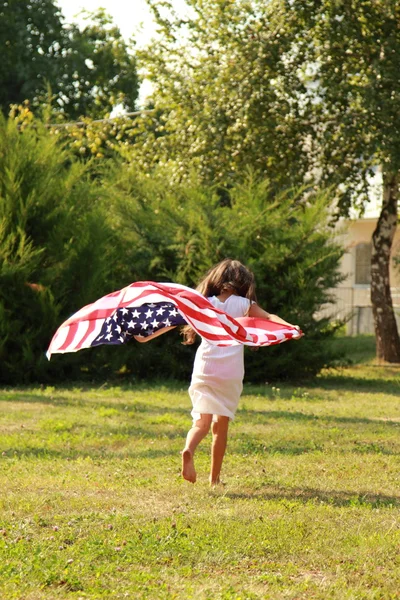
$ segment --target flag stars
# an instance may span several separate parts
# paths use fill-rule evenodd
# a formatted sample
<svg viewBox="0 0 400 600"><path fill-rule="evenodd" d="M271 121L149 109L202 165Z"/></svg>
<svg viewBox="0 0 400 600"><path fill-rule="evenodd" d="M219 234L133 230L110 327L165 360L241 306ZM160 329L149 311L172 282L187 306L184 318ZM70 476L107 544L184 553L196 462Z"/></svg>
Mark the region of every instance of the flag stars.
<svg viewBox="0 0 400 600"><path fill-rule="evenodd" d="M146 304L135 307L119 308L108 317L104 319L103 327L98 333L92 345L109 344L122 344L131 340L133 336L147 337L164 327L172 327L177 324L182 324L182 318L179 312L174 307L174 303L164 303Z"/></svg>

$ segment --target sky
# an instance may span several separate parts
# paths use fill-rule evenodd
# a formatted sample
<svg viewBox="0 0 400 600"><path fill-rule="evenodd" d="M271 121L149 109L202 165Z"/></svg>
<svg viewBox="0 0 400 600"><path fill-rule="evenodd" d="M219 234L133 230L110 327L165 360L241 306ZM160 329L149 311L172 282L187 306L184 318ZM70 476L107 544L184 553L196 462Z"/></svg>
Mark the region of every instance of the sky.
<svg viewBox="0 0 400 600"><path fill-rule="evenodd" d="M56 1L67 21L81 21L74 17L83 9L93 12L100 7L104 8L113 18L114 22L118 25L123 36L127 39L134 36L138 46L141 47L147 44L150 40L155 31L155 25L150 11L145 0L56 0ZM177 11L183 11L185 5L184 0L174 0L174 4Z"/></svg>

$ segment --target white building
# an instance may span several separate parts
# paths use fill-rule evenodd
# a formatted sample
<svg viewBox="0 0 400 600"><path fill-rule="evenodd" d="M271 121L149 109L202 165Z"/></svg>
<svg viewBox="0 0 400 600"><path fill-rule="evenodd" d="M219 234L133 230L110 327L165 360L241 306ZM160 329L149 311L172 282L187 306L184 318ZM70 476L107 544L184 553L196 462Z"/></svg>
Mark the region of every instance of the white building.
<svg viewBox="0 0 400 600"><path fill-rule="evenodd" d="M372 235L377 223L377 211L369 210L364 218L351 219L341 223L344 229L341 235L341 240L347 250L341 261L341 272L345 275L345 279L332 293L335 299L335 303L324 308L324 313L338 318L348 318L346 329L348 335L367 334L374 334L374 329L370 291L370 271L372 240ZM392 248L392 256L390 268L390 278L393 303L400 331L400 265L396 267L394 260L395 255L400 259L400 229L398 227Z"/></svg>

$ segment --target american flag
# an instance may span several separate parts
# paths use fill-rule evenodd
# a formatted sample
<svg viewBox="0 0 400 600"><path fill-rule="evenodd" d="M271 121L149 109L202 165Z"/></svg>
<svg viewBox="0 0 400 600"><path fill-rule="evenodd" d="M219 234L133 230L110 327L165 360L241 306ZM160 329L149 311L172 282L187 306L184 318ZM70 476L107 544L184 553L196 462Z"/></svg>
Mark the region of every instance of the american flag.
<svg viewBox="0 0 400 600"><path fill-rule="evenodd" d="M135 336L147 337L162 328L186 324L185 320L176 309L172 303L147 303L135 308L120 308L115 311L114 315L105 319L100 333L90 345L95 346L103 344L122 344L130 340Z"/></svg>
<svg viewBox="0 0 400 600"><path fill-rule="evenodd" d="M197 291L179 284L146 281L133 283L122 289L107 295L81 309L61 325L52 338L47 354L48 359L55 353L73 352L86 348L104 344L122 344L131 340L133 336L148 336L161 328L188 324L202 337L214 345L227 346L242 344L253 346L266 346L278 344L301 336L301 332L291 326L283 326L268 320L245 317L235 319L215 307Z"/></svg>

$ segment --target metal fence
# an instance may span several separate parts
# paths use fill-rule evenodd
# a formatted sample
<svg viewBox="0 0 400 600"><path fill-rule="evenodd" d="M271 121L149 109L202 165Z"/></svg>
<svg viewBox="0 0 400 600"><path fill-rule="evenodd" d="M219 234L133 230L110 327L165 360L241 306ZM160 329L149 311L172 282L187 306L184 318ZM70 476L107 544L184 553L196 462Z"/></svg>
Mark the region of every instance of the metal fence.
<svg viewBox="0 0 400 600"><path fill-rule="evenodd" d="M370 290L369 286L356 286L354 287L341 287L331 290L332 302L323 306L319 312L318 316L328 317L332 320L346 320L346 331L347 335L374 334L374 326L372 308L370 297ZM392 299L396 316L397 323L400 330L400 288L395 286L392 290Z"/></svg>

